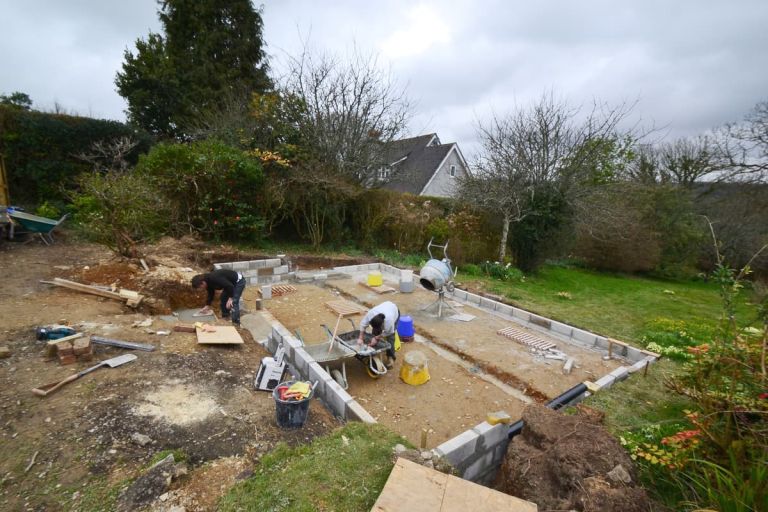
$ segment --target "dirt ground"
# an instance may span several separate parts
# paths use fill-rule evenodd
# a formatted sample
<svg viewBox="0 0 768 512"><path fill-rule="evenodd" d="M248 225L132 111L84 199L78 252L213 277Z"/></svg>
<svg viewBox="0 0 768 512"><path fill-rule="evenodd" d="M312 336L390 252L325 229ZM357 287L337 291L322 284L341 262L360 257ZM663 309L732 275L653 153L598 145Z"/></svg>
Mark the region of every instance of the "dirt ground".
<svg viewBox="0 0 768 512"><path fill-rule="evenodd" d="M253 390L254 375L265 352L245 330L240 330L246 344L232 347L198 346L194 334L176 333L163 337L153 332L173 328L155 316L150 327L133 327L134 323L149 318L149 310L168 308L175 295L149 297L154 303L136 312L116 301L40 283L61 276L87 283L128 287L147 293L153 282L159 289L174 291L176 278L179 291L188 288L188 273L207 269L188 256L201 254L183 244L170 251L173 241L157 249L157 257L148 256L152 271L113 258L108 251L92 245L59 240L55 246L9 243L0 246L0 346L9 346L11 358L0 359L0 510L80 510L96 487L117 484L140 474L155 455L164 450L179 450L187 459L189 474L174 482L157 510L182 506L189 510L215 510L216 501L234 482L247 476L260 456L282 441L292 444L303 443L336 427L339 422L318 402L311 402L309 418L303 429L284 430L277 427L271 394ZM44 342L35 340L35 327L65 322L87 333L155 345L155 352L135 352L139 359L118 368L101 368L43 398L32 395L31 388L65 378L104 359L126 352L121 349L96 345L94 361L63 366L45 355ZM180 301L200 305L201 298L192 294Z"/></svg>

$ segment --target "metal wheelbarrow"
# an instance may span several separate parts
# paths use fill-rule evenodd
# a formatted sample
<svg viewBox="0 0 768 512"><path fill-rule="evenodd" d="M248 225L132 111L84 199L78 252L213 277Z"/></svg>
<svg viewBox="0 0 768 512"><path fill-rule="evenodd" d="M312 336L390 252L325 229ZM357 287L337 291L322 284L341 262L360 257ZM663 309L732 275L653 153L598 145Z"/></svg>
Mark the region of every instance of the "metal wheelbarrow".
<svg viewBox="0 0 768 512"><path fill-rule="evenodd" d="M42 240L47 245L52 245L54 241L52 233L56 227L58 227L67 218L68 213L61 217L58 221L35 215L9 208L7 212L9 217L14 221L18 223L28 232L38 234ZM11 237L13 237L13 231L11 231Z"/></svg>
<svg viewBox="0 0 768 512"><path fill-rule="evenodd" d="M352 319L346 319L352 324L353 330L336 335L336 341L353 352L354 357L363 363L369 376L374 379L378 379L381 376L387 374L387 366L384 362L388 359L387 352L391 349L391 345L387 340L380 339L374 347L369 347L368 344L373 337L371 333L363 333L364 344L360 346L356 344L360 333ZM324 324L322 325L332 338L333 334L329 328Z"/></svg>

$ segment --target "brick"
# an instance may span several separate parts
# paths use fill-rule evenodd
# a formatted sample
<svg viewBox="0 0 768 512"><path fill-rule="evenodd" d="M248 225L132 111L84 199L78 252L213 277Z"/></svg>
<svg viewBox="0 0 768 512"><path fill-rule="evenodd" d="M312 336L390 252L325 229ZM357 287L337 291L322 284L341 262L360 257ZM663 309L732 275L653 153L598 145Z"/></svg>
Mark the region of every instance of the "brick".
<svg viewBox="0 0 768 512"><path fill-rule="evenodd" d="M78 356L91 352L91 343L90 338L83 337L73 341L73 353Z"/></svg>
<svg viewBox="0 0 768 512"><path fill-rule="evenodd" d="M87 352L77 356L77 360L79 361L88 362L92 361L94 358L92 348Z"/></svg>
<svg viewBox="0 0 768 512"><path fill-rule="evenodd" d="M11 352L9 348L7 346L3 346L1 347L0 348L0 359L2 359L7 358L11 356Z"/></svg>
<svg viewBox="0 0 768 512"><path fill-rule="evenodd" d="M74 355L72 342L64 342L56 345L57 354L61 357L62 356Z"/></svg>
<svg viewBox="0 0 768 512"><path fill-rule="evenodd" d="M62 355L60 353L59 358L60 364L65 365L71 364L75 363L77 358L74 354Z"/></svg>
<svg viewBox="0 0 768 512"><path fill-rule="evenodd" d="M195 333L196 329L194 325L188 324L178 324L173 327L173 331L176 332Z"/></svg>

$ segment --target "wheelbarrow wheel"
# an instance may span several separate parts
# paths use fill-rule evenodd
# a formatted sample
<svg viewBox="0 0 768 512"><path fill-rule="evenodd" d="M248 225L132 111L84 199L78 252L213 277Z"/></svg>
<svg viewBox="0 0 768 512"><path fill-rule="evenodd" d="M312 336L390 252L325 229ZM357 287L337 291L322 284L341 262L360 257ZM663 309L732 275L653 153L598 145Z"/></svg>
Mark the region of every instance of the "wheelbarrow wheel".
<svg viewBox="0 0 768 512"><path fill-rule="evenodd" d="M368 363L366 366L366 370L369 376L374 379L378 379L382 375L386 373L386 367L378 357L368 357ZM376 371L374 371L374 366L375 368Z"/></svg>

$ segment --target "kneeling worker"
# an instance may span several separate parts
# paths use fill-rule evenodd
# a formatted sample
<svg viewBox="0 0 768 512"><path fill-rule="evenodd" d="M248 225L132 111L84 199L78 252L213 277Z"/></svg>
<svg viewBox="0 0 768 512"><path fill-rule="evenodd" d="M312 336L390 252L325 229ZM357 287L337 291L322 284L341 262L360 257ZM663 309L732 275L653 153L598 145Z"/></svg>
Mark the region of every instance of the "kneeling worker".
<svg viewBox="0 0 768 512"><path fill-rule="evenodd" d="M400 316L400 312L396 304L390 301L386 301L370 309L361 321L360 326L360 333L357 342L361 346L364 342L364 333L368 326L370 325L373 336L369 343L371 347L375 346L381 338L389 342L390 346L386 354L394 361L396 359L395 354L395 332Z"/></svg>
<svg viewBox="0 0 768 512"><path fill-rule="evenodd" d="M212 313L210 306L213 300L216 290L221 290L220 299L220 306L222 318L231 318L232 323L238 327L240 324L240 313L239 304L245 285L245 278L238 272L226 269L222 269L203 274L197 275L192 278L191 283L193 288L201 290L207 290L207 297L206 304L197 314L208 314Z"/></svg>

